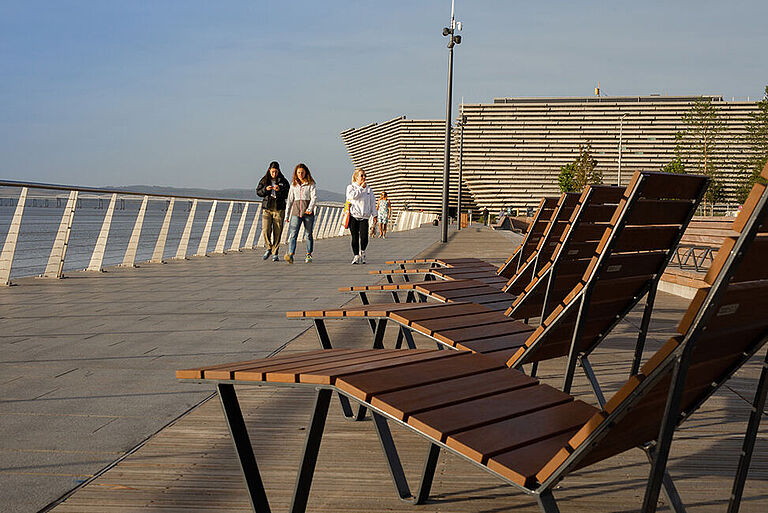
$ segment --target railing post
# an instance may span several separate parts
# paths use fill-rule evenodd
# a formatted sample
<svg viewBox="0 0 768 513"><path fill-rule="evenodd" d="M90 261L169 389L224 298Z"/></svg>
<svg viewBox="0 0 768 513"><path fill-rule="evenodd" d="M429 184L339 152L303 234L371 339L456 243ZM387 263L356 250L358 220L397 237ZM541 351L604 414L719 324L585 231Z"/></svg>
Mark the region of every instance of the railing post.
<svg viewBox="0 0 768 513"><path fill-rule="evenodd" d="M257 204L256 207L254 216L244 247L247 249L254 249L259 243L255 243L256 239L257 230L261 216L261 204ZM258 239L261 240L261 237Z"/></svg>
<svg viewBox="0 0 768 513"><path fill-rule="evenodd" d="M327 215L327 221L323 224L322 233L323 238L328 238L333 236L332 231L332 227L337 215L337 209L334 207L329 207Z"/></svg>
<svg viewBox="0 0 768 513"><path fill-rule="evenodd" d="M315 235L315 239L323 239L322 235L323 233L322 228L327 221L328 207L318 207L316 214L316 220L315 224L313 228Z"/></svg>
<svg viewBox="0 0 768 513"><path fill-rule="evenodd" d="M151 261L153 263L164 263L163 256L167 239L167 236L169 229L175 202L175 198L170 198L170 201L167 210L153 253Z"/></svg>
<svg viewBox="0 0 768 513"><path fill-rule="evenodd" d="M226 238L228 234L229 226L231 222L231 216L233 211L234 205L234 201L230 201L229 205L224 221L222 225L214 252L218 254L224 254L225 248Z"/></svg>
<svg viewBox="0 0 768 513"><path fill-rule="evenodd" d="M148 196L145 195L140 206L134 226L124 258L121 267L135 267L135 258L142 229L145 215L148 203Z"/></svg>
<svg viewBox="0 0 768 513"><path fill-rule="evenodd" d="M187 250L196 211L198 200L194 199L186 222L185 227L176 252L175 259L186 259Z"/></svg>
<svg viewBox="0 0 768 513"><path fill-rule="evenodd" d="M344 213L344 208L335 208L334 212L327 229L327 237L337 237L337 231L338 230L334 231L337 225L343 217Z"/></svg>
<svg viewBox="0 0 768 513"><path fill-rule="evenodd" d="M43 277L48 278L61 278L63 275L63 267L66 255L71 228L77 201L78 191L71 191L68 199L52 249Z"/></svg>
<svg viewBox="0 0 768 513"><path fill-rule="evenodd" d="M199 244L197 252L194 256L206 256L207 252L207 248L210 237L212 226L217 205L217 200L214 200L212 204L206 224Z"/></svg>
<svg viewBox="0 0 768 513"><path fill-rule="evenodd" d="M248 212L249 204L248 202L244 202L243 210L233 239L230 247L230 251L241 251L240 244L244 228L247 212Z"/></svg>
<svg viewBox="0 0 768 513"><path fill-rule="evenodd" d="M103 261L110 230L113 215L117 200L117 195L115 192L111 197L99 235L87 269L89 271L102 271Z"/></svg>
<svg viewBox="0 0 768 513"><path fill-rule="evenodd" d="M334 233L338 234L338 236L344 236L345 227L344 226L344 216L340 215L336 223L335 230L334 228Z"/></svg>
<svg viewBox="0 0 768 513"><path fill-rule="evenodd" d="M28 191L28 187L23 187L20 192L19 198L17 204L2 251L0 255L0 284L7 286L11 284L10 275L16 247L24 208Z"/></svg>

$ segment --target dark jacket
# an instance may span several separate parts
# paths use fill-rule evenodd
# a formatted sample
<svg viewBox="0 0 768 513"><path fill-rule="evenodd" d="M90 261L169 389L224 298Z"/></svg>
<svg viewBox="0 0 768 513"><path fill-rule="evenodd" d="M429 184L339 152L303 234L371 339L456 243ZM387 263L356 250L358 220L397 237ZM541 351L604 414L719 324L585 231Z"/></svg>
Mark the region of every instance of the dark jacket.
<svg viewBox="0 0 768 513"><path fill-rule="evenodd" d="M260 181L257 187L256 192L258 196L264 198L262 203L263 209L285 210L286 206L286 200L288 196L290 188L289 182L281 175L277 177L277 181L279 188L276 194L277 198L275 204L270 205L273 199L271 195L271 191L266 190L267 186L271 185L271 178L265 175Z"/></svg>

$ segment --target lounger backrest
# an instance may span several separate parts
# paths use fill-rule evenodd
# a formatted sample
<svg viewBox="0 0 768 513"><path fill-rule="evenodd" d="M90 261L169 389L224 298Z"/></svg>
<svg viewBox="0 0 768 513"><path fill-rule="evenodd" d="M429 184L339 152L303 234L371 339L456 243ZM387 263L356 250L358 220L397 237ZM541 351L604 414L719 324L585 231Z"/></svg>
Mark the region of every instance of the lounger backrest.
<svg viewBox="0 0 768 513"><path fill-rule="evenodd" d="M553 297L549 298L549 304L555 304L564 298L581 278L598 244L622 197L624 190L618 187L597 185L588 187L575 198L571 198L574 204L570 216L557 236L553 236L555 244L546 260L539 260L536 275L525 281L520 280L514 286L521 288L514 292L510 286L508 291L518 296L506 314L517 319L522 319L541 316L550 273L554 272Z"/></svg>
<svg viewBox="0 0 768 513"><path fill-rule="evenodd" d="M599 226L603 233L583 275L563 300L557 303L546 300L552 309L522 348L509 360L509 366L567 355L573 342L575 354L589 353L658 281L707 187L708 180L705 176L638 172L632 178L607 227Z"/></svg>
<svg viewBox="0 0 768 513"><path fill-rule="evenodd" d="M689 354L685 383L679 408L675 420L676 425L686 419L753 355L763 346L768 338L768 317L764 313L768 307L768 233L768 193L765 185L755 185L733 228L740 236L728 238L723 244L706 278L709 287L700 290L692 301L678 328L680 335L673 337L652 356L606 404L603 410L588 421L538 475L540 483L570 469L579 468L656 439L659 433L676 361ZM768 164L762 175L768 179Z"/></svg>
<svg viewBox="0 0 768 513"><path fill-rule="evenodd" d="M539 241L544 233L548 225L559 198L555 197L546 197L541 200L537 209L522 241L518 247L507 260L497 271L497 275L507 278L511 278L523 262L525 262L536 249Z"/></svg>
<svg viewBox="0 0 768 513"><path fill-rule="evenodd" d="M508 281L503 290L514 295L520 294L528 283L534 278L539 268L549 261L561 236L567 227L572 214L578 203L580 194L576 193L563 193L552 212L545 230L539 240L535 250L530 254L525 262L520 265L515 273Z"/></svg>

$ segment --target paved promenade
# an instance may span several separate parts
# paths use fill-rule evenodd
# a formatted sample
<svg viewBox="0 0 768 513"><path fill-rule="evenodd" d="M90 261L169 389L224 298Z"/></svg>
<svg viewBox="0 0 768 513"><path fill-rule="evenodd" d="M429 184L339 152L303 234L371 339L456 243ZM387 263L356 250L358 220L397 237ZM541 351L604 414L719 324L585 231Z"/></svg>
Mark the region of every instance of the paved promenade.
<svg viewBox="0 0 768 513"><path fill-rule="evenodd" d="M286 319L283 313L300 305L335 306L347 299L336 291L339 282L368 280L367 270L381 265L389 257L407 258L429 247L438 237L437 228L430 226L418 230L394 233L385 241L373 239L369 248L369 266L350 266L349 237L316 241L315 260L312 264L262 261L260 250L144 265L139 269L114 268L105 273L72 273L64 280L18 279L18 285L0 290L0 512L37 512L129 451L212 394L210 389L177 383L173 371L178 368L271 355L307 328L307 324Z"/></svg>
<svg viewBox="0 0 768 513"><path fill-rule="evenodd" d="M28 349L2 353L3 399L3 460L0 481L3 504L10 511L33 511L124 455L118 463L79 489L53 511L59 512L165 511L249 511L248 500L218 400L210 400L211 385L174 382L174 369L318 348L317 339L306 321L285 321L283 311L306 305L343 305L351 296L336 292L337 285L375 282L367 268L347 265L346 240L323 241L316 264L279 265L283 276L265 279L262 271L278 268L261 261L257 253L244 253L51 282L34 281L0 292L5 322L31 334L3 338L3 349L27 342ZM669 468L691 512L724 512L748 411L746 400L759 372L759 361L753 360L677 433ZM415 511L413 507L397 501L371 421L351 423L341 418L337 402L333 400L309 504L309 512L361 512ZM274 512L287 510L313 398L310 391L281 388L241 388L241 402ZM649 466L639 451L632 451L571 475L555 493L563 512L638 511ZM475 467L445 453L440 459L431 500L418 511L451 512L539 511L535 503ZM370 252L375 266L391 256L477 256L500 262L509 254L516 235L473 228L452 234L448 245L430 244L440 236L437 228L427 227L374 242ZM605 390L610 393L624 381L631 352L630 338L640 322L635 311L614 332L592 359ZM741 512L768 511L768 426L763 424ZM669 337L689 301L660 292L649 338L646 357ZM392 428L408 475L415 480L427 447L422 439L401 429ZM352 345L368 344L370 334L363 321L328 322L333 340ZM541 366L541 379L558 386L563 362L556 360ZM580 373L573 392L593 404ZM44 303L46 293L56 298L42 315L31 298ZM47 325L44 318L55 315L60 319ZM9 493L7 485L26 487ZM154 294L141 293L151 284ZM23 318L34 316L41 326ZM392 347L391 333L384 344Z"/></svg>

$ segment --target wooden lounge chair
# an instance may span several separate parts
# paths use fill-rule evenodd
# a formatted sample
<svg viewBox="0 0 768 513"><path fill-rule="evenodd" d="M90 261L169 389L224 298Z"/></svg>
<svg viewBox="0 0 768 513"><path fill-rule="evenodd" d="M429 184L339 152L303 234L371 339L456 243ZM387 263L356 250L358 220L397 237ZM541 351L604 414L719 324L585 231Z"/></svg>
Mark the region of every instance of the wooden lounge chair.
<svg viewBox="0 0 768 513"><path fill-rule="evenodd" d="M568 355L563 385L564 391L569 391L576 365L581 365L600 403L605 402L589 362L589 355L617 324L645 296L646 305L638 334L636 357L631 370L636 371L641 357L658 282L686 225L692 216L706 188L707 178L700 176L637 172L633 177L610 222L594 226L578 237L569 237L566 230L559 252L566 251L575 244L574 260L565 260L558 266L550 266L546 271L552 279L544 280L541 325L535 327L509 317L510 309L504 315L479 304L456 302L442 305L430 303L365 305L323 310L287 312L287 316L293 318L312 318L323 348L333 347L324 323L328 319L345 317L366 318L375 325L373 347L381 347L388 320L401 325L398 340L404 338L409 347L415 347L412 330L440 344L458 349L513 357L513 365L518 368L525 364ZM568 281L555 274L560 267L585 270L581 275L567 275ZM606 188L588 188L583 194L585 209L589 196L607 193ZM598 242L586 243L595 238L588 233L599 228L603 233ZM564 283L572 289L563 290Z"/></svg>
<svg viewBox="0 0 768 513"><path fill-rule="evenodd" d="M406 281L396 284L392 279L392 274L386 274L390 283L377 285L344 287L338 289L342 292L358 292L363 304L369 304L367 293L372 292L390 292L395 302L400 302L399 293L406 292L406 302L424 301L431 296L441 302L446 291L456 289L460 298L474 292L466 289L476 289L476 296L495 293L501 290L508 291L520 289L515 285L523 282L523 286L534 276L537 264L547 262L561 234L566 227L579 199L579 193L564 193L551 209L552 198L543 198L534 221L524 239L518 248L501 267L492 272L474 267L459 267L447 269L434 269L432 273L425 276L425 281ZM500 301L509 301L507 296L498 296ZM433 290L444 294L432 294ZM494 302L489 300L482 303ZM422 269L414 272L426 271Z"/></svg>
<svg viewBox="0 0 768 513"><path fill-rule="evenodd" d="M498 268L498 275L509 277L535 249L539 240L547 227L552 213L560 199L555 197L544 197L540 202L521 242L503 265ZM400 269L408 269L408 266L414 264L420 267L450 268L472 266L480 264L488 264L483 259L465 257L463 258L429 258L411 259L387 261L386 263L398 265Z"/></svg>
<svg viewBox="0 0 768 513"><path fill-rule="evenodd" d="M552 490L572 472L639 446L644 450L652 465L641 508L644 513L654 513L662 486L675 512L685 511L666 469L674 429L692 414L765 344L768 334L768 317L761 314L768 306L768 270L764 264L768 255L768 194L764 185L756 185L734 227L739 236L725 240L705 280L710 286L696 294L678 328L680 335L673 337L642 365L602 408L595 408L482 354L405 350L333 350L177 371L177 378L215 382L255 511L270 510L233 385L239 383L282 384L317 388L318 394L297 479L291 511L305 511L331 394L336 391L370 408L400 498L419 504L428 498L440 448L453 453L535 498L544 513L559 512ZM394 421L428 439L430 448L418 491L411 496L387 422ZM728 511L737 512L768 388L768 353L757 388Z"/></svg>
<svg viewBox="0 0 768 513"><path fill-rule="evenodd" d="M417 276L423 277L423 281L435 279L444 280L475 279L484 283L501 287L536 250L538 243L550 224L552 215L559 200L558 198L542 198L532 221L522 241L502 266L497 266L480 259L457 258L453 259L420 259L389 261L388 264L398 264L400 268L370 271L370 274L382 275L386 277L388 283L395 284L394 277L402 277L404 283L408 283ZM408 268L408 264L416 264L418 268ZM397 294L393 292L393 296L397 300Z"/></svg>

